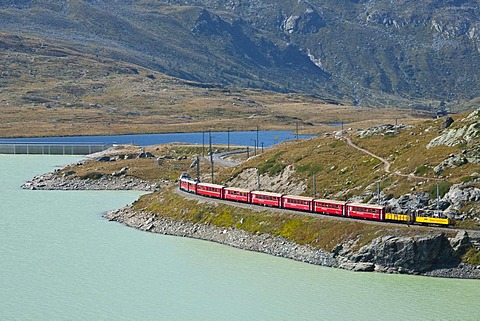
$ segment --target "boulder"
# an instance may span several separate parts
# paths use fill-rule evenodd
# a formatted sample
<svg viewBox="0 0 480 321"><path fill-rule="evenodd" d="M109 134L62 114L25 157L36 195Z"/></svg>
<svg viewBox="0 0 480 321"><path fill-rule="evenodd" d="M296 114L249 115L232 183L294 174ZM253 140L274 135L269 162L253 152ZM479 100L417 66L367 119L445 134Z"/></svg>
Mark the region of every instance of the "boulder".
<svg viewBox="0 0 480 321"><path fill-rule="evenodd" d="M126 175L128 168L129 167L123 167L120 171L112 173L112 176L117 177L121 176Z"/></svg>
<svg viewBox="0 0 480 321"><path fill-rule="evenodd" d="M443 123L442 124L442 129L446 129L449 128L454 121L452 117L446 117Z"/></svg>
<svg viewBox="0 0 480 321"><path fill-rule="evenodd" d="M466 230L460 230L454 238L450 239L450 243L455 252L460 256L464 255L469 249L473 247L468 234Z"/></svg>
<svg viewBox="0 0 480 321"><path fill-rule="evenodd" d="M339 266L340 268L356 272L371 272L375 270L375 265L372 263L358 263L347 262L343 263Z"/></svg>
<svg viewBox="0 0 480 321"><path fill-rule="evenodd" d="M390 236L380 237L374 240L369 244L364 246L356 253L347 258L349 262L358 263L368 263L388 269L390 268L407 273L423 273L434 269L450 267L456 267L460 262L460 257L451 245L444 233L423 237L396 237Z"/></svg>
<svg viewBox="0 0 480 321"><path fill-rule="evenodd" d="M471 141L476 138L480 137L480 123L477 122L463 127L450 129L441 135L433 139L427 144L426 148L428 149L434 147L443 145L446 146L455 146L462 143L467 143Z"/></svg>
<svg viewBox="0 0 480 321"><path fill-rule="evenodd" d="M444 195L443 200L448 201L451 205L454 210L458 210L463 207L466 203L471 202L480 202L480 189L467 183L459 183L461 184L456 184L452 186L448 192Z"/></svg>
<svg viewBox="0 0 480 321"><path fill-rule="evenodd" d="M443 161L438 165L433 168L434 171L436 175L440 175L446 167L447 168L455 168L463 165L468 163L468 159L464 156L462 155L450 154L448 158Z"/></svg>
<svg viewBox="0 0 480 321"><path fill-rule="evenodd" d="M422 193L408 194L404 195L397 199L389 199L386 204L391 211L398 213L402 213L410 209L414 209L423 208L427 207L430 200L430 195L426 191Z"/></svg>

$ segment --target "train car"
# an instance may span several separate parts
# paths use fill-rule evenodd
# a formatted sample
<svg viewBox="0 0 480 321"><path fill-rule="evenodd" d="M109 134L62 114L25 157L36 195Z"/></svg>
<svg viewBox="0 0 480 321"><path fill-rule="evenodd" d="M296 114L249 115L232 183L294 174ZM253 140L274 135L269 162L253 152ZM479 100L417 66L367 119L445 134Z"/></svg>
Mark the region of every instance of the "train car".
<svg viewBox="0 0 480 321"><path fill-rule="evenodd" d="M374 205L357 203L347 203L346 208L346 213L348 217L351 217L367 219L381 221L385 221L385 213L386 211L385 206Z"/></svg>
<svg viewBox="0 0 480 321"><path fill-rule="evenodd" d="M276 207L281 207L282 198L283 194L260 191L252 191L251 194L251 203L254 204L267 206Z"/></svg>
<svg viewBox="0 0 480 321"><path fill-rule="evenodd" d="M390 213L386 213L385 216L385 220L388 221L402 223L413 223L414 221L414 216L409 214L402 214Z"/></svg>
<svg viewBox="0 0 480 321"><path fill-rule="evenodd" d="M224 197L224 188L226 188L222 185L213 184L207 183L197 183L197 194L210 197L223 199Z"/></svg>
<svg viewBox="0 0 480 321"><path fill-rule="evenodd" d="M417 210L416 213L415 218L415 222L419 224L426 225L452 226L455 225L455 221L452 219L444 217L440 217L436 211L434 210Z"/></svg>
<svg viewBox="0 0 480 321"><path fill-rule="evenodd" d="M225 187L224 190L224 199L229 200L240 202L249 203L251 202L251 194L249 190L240 188L230 187Z"/></svg>
<svg viewBox="0 0 480 321"><path fill-rule="evenodd" d="M196 194L197 192L197 182L194 180L186 178L180 178L179 184L179 188L187 192Z"/></svg>
<svg viewBox="0 0 480 321"><path fill-rule="evenodd" d="M314 199L313 204L313 212L316 213L333 215L344 216L346 215L346 206L347 202L331 200L321 199Z"/></svg>
<svg viewBox="0 0 480 321"><path fill-rule="evenodd" d="M449 218L431 217L423 216L416 216L415 218L415 222L419 224L437 225L444 226L450 226L454 225L454 220L453 220Z"/></svg>
<svg viewBox="0 0 480 321"><path fill-rule="evenodd" d="M413 223L425 225L448 226L452 226L456 223L454 219L439 217L437 212L430 210L420 210L407 214L386 213L386 207L382 206L359 203L349 203L341 201L322 199L315 199L314 198L261 191L251 191L244 189L214 184L205 183L201 183L194 180L187 174L181 174L179 181L179 189L188 192L215 198L254 204L273 207L297 210L316 213L382 221L386 221L402 223Z"/></svg>
<svg viewBox="0 0 480 321"><path fill-rule="evenodd" d="M282 207L286 209L289 209L305 211L312 212L313 199L314 198L291 195L284 195L282 198Z"/></svg>

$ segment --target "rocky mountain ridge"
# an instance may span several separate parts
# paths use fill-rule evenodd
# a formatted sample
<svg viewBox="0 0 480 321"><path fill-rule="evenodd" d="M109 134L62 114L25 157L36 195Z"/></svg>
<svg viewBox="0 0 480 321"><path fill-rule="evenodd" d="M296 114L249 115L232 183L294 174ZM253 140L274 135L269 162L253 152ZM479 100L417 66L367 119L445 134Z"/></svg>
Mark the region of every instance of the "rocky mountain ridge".
<svg viewBox="0 0 480 321"><path fill-rule="evenodd" d="M53 42L85 51L98 57L125 61L181 78L200 82L313 94L348 104L384 106L405 106L424 109L435 109L441 105L455 111L471 107L478 95L480 67L480 8L476 0L424 1L403 0L394 2L383 0L343 1L284 1L232 0L148 1L106 0L84 1L23 0L0 2L0 25L2 31L20 35L33 35L44 38L46 44Z"/></svg>

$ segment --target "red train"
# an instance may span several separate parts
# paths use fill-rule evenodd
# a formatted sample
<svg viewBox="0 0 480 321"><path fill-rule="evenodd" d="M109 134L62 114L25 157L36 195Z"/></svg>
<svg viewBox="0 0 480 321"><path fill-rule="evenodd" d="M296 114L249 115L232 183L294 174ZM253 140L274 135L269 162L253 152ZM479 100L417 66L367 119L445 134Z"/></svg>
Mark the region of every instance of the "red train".
<svg viewBox="0 0 480 321"><path fill-rule="evenodd" d="M430 224L446 226L455 224L453 220L446 218L432 218L414 214L394 214L386 212L386 207L377 205L358 203L350 203L341 201L322 199L317 199L310 197L291 195L287 195L263 191L252 191L245 189L233 187L226 187L222 185L197 182L198 181L192 180L186 173L180 177L179 188L184 191L204 196L226 200L279 208L322 214L380 221L386 221L408 223Z"/></svg>

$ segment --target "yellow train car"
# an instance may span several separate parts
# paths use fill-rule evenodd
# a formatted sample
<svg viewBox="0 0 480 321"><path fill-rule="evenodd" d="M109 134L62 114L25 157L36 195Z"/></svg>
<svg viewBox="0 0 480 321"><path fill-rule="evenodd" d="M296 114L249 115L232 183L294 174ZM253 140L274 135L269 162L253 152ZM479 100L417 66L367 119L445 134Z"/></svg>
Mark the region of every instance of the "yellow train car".
<svg viewBox="0 0 480 321"><path fill-rule="evenodd" d="M454 225L455 223L453 219L447 218L434 217L420 216L416 216L415 221L416 223L423 224L432 224L436 225L447 226Z"/></svg>
<svg viewBox="0 0 480 321"><path fill-rule="evenodd" d="M385 216L385 220L389 221L406 223L407 222L412 222L412 216L407 214L400 214L390 213L386 213Z"/></svg>

